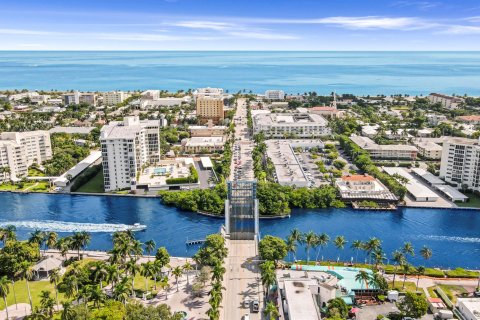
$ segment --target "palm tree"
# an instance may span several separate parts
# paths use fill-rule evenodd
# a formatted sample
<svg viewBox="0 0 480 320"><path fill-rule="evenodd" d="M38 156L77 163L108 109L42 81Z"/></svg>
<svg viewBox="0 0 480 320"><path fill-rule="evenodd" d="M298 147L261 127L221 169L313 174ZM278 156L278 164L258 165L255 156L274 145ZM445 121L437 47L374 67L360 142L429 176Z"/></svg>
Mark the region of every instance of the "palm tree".
<svg viewBox="0 0 480 320"><path fill-rule="evenodd" d="M66 258L68 251L71 249L72 239L71 237L67 237L59 239L58 239L55 248L60 251L61 256L64 258Z"/></svg>
<svg viewBox="0 0 480 320"><path fill-rule="evenodd" d="M96 261L93 267L92 273L94 281L99 283L101 289L103 290L103 281L107 278L108 274L108 271L107 271L105 262L101 261Z"/></svg>
<svg viewBox="0 0 480 320"><path fill-rule="evenodd" d="M42 309L43 312L47 314L51 320L53 317L54 310L55 300L50 297L50 291L41 291L40 298L41 298L40 302Z"/></svg>
<svg viewBox="0 0 480 320"><path fill-rule="evenodd" d="M393 252L392 256L395 263L394 271L394 275L392 283L392 288L395 288L395 279L397 270L397 266L401 266L405 264L406 262L404 255L401 251L397 250Z"/></svg>
<svg viewBox="0 0 480 320"><path fill-rule="evenodd" d="M303 243L303 235L297 228L293 228L295 229L292 229L289 236L297 245ZM296 260L295 256L296 252L296 250L295 249L294 255L294 259Z"/></svg>
<svg viewBox="0 0 480 320"><path fill-rule="evenodd" d="M364 283L368 282L370 278L369 274L364 270L360 270L355 277L355 279L356 281L361 283L361 289L363 290Z"/></svg>
<svg viewBox="0 0 480 320"><path fill-rule="evenodd" d="M0 294L3 298L5 306L7 320L9 319L8 307L7 302L7 295L8 295L10 290L9 286L10 282L7 277L8 276L4 276L0 278Z"/></svg>
<svg viewBox="0 0 480 320"><path fill-rule="evenodd" d="M381 248L377 248L379 249L374 250L371 255L372 255L373 260L375 264L374 269L377 270L378 266L378 265L382 263L384 258L384 253L382 249Z"/></svg>
<svg viewBox="0 0 480 320"><path fill-rule="evenodd" d="M169 281L168 283L168 278L169 277L166 276L162 277L159 283L160 288L165 291L165 300L167 300L168 294L168 290L170 286Z"/></svg>
<svg viewBox="0 0 480 320"><path fill-rule="evenodd" d="M153 240L149 240L144 243L145 249L145 250L149 256L149 260L150 258L151 253L155 251L156 245L155 241Z"/></svg>
<svg viewBox="0 0 480 320"><path fill-rule="evenodd" d="M140 273L145 279L145 293L149 292L148 291L148 278L152 277L153 276L155 272L154 267L154 263L149 261L150 262L143 263L141 264Z"/></svg>
<svg viewBox="0 0 480 320"><path fill-rule="evenodd" d="M53 269L50 273L50 283L55 285L54 286L56 298L55 297L58 311L59 309L58 290L58 283L59 283L61 278L60 274L59 269Z"/></svg>
<svg viewBox="0 0 480 320"><path fill-rule="evenodd" d="M48 232L46 236L46 240L45 245L46 245L46 249L50 249L55 247L57 243L58 238L58 234L55 232Z"/></svg>
<svg viewBox="0 0 480 320"><path fill-rule="evenodd" d="M291 252L293 256L293 260L296 261L296 257L295 255L297 247L296 246L297 243L296 242L293 238L294 237L288 236L286 240L287 250L287 251L290 255Z"/></svg>
<svg viewBox="0 0 480 320"><path fill-rule="evenodd" d="M413 256L415 255L413 246L412 245L410 242L405 242L403 247L402 250L402 251L405 256L409 255Z"/></svg>
<svg viewBox="0 0 480 320"><path fill-rule="evenodd" d="M207 316L208 315L210 320L218 320L220 317L220 313L218 309L219 308L215 308L211 307L207 312Z"/></svg>
<svg viewBox="0 0 480 320"><path fill-rule="evenodd" d="M89 299L92 303L93 302L94 307L99 308L101 303L102 303L106 300L106 296L101 287L97 285L93 285L95 286L88 286L89 288L88 293Z"/></svg>
<svg viewBox="0 0 480 320"><path fill-rule="evenodd" d="M432 250L426 246L425 247L424 245L420 251L421 256L427 261L428 260L432 257Z"/></svg>
<svg viewBox="0 0 480 320"><path fill-rule="evenodd" d="M72 298L76 296L78 292L78 281L77 276L73 275L74 274L69 274L62 279L62 285L65 289L65 294L67 298Z"/></svg>
<svg viewBox="0 0 480 320"><path fill-rule="evenodd" d="M365 242L363 248L366 252L368 257L370 257L372 252L380 248L381 246L381 242L378 238L372 237L370 239Z"/></svg>
<svg viewBox="0 0 480 320"><path fill-rule="evenodd" d="M270 302L268 302L263 312L266 317L268 317L268 319L276 319L279 317L279 313L277 308L274 303Z"/></svg>
<svg viewBox="0 0 480 320"><path fill-rule="evenodd" d="M130 280L129 277L123 277L117 284L114 288L113 293L113 297L117 300L121 302L126 306L126 303L130 293L132 290L132 285Z"/></svg>
<svg viewBox="0 0 480 320"><path fill-rule="evenodd" d="M179 291L178 278L182 276L183 272L182 268L179 265L172 270L172 274L175 278L177 288L177 292ZM215 271L215 268L214 269Z"/></svg>
<svg viewBox="0 0 480 320"><path fill-rule="evenodd" d="M79 261L80 259L80 249L84 250L87 245L89 244L91 240L91 235L87 232L83 231L81 232L75 232L72 237L72 247L77 250L78 258Z"/></svg>
<svg viewBox="0 0 480 320"><path fill-rule="evenodd" d="M358 252L362 249L363 245L363 242L360 240L354 240L351 245L350 248L356 251L356 254L355 263L358 263Z"/></svg>
<svg viewBox="0 0 480 320"><path fill-rule="evenodd" d="M423 275L425 272L425 267L421 266L419 266L416 271L417 275L416 290L417 291L418 291L418 287L419 283L420 275Z"/></svg>
<svg viewBox="0 0 480 320"><path fill-rule="evenodd" d="M182 269L183 267L183 271L187 276L187 287L189 284L189 274L191 270L192 272L193 268L192 264L188 261L183 265Z"/></svg>
<svg viewBox="0 0 480 320"><path fill-rule="evenodd" d="M269 291L271 286L276 283L275 267L274 263L271 261L266 261L260 265L261 271L261 279L262 283L266 289L266 297L268 297Z"/></svg>
<svg viewBox="0 0 480 320"><path fill-rule="evenodd" d="M115 286L115 284L118 280L120 275L118 268L118 265L114 264L108 264L105 266L106 274L105 280L109 285L111 282L112 286Z"/></svg>
<svg viewBox="0 0 480 320"><path fill-rule="evenodd" d="M310 254L310 248L315 244L316 240L316 236L314 232L313 231L309 231L309 232L305 234L304 241L305 245L305 249L307 253L307 265L309 264Z"/></svg>
<svg viewBox="0 0 480 320"><path fill-rule="evenodd" d="M135 295L134 288L134 279L136 275L139 271L140 269L139 265L137 265L136 260L132 259L128 261L125 267L126 272L129 274L130 274L132 283L131 282L132 297L136 296Z"/></svg>
<svg viewBox="0 0 480 320"><path fill-rule="evenodd" d="M31 267L30 263L26 261L23 261L21 264L20 269L21 277L25 279L26 283L29 301L31 309L32 311L33 309L33 305L30 288L29 284L29 280L32 279L33 275L33 270Z"/></svg>
<svg viewBox="0 0 480 320"><path fill-rule="evenodd" d="M327 246L329 241L330 241L330 237L325 233L322 233L316 237L318 239L316 239L318 243L319 248L323 250L324 247ZM316 261L318 261L318 257L320 252L320 250L317 250L316 259Z"/></svg>
<svg viewBox="0 0 480 320"><path fill-rule="evenodd" d="M41 255L41 248L45 240L45 234L44 232L39 230L35 230L35 231L31 233L29 238L28 241L30 243L34 243L38 245L39 247L39 255Z"/></svg>
<svg viewBox="0 0 480 320"><path fill-rule="evenodd" d="M402 289L403 291L405 287L405 283L407 276L407 275L411 269L411 266L407 263L406 263L402 266L403 268L404 277L403 282Z"/></svg>
<svg viewBox="0 0 480 320"><path fill-rule="evenodd" d="M76 314L74 310L72 308L72 302L70 302L66 301L62 303L62 307L61 320L75 320L76 318Z"/></svg>
<svg viewBox="0 0 480 320"><path fill-rule="evenodd" d="M212 271L212 281L223 281L223 276L226 271L225 267L223 267L223 265L219 263L216 263Z"/></svg>
<svg viewBox="0 0 480 320"><path fill-rule="evenodd" d="M334 240L334 244L337 249L342 250L343 250L345 245L347 242L344 236L337 236ZM338 258L339 260L339 255Z"/></svg>
<svg viewBox="0 0 480 320"><path fill-rule="evenodd" d="M16 233L15 235L16 228L15 226L9 225L4 228L0 228L0 241L4 242L3 243L4 246L8 240L15 240L16 238Z"/></svg>

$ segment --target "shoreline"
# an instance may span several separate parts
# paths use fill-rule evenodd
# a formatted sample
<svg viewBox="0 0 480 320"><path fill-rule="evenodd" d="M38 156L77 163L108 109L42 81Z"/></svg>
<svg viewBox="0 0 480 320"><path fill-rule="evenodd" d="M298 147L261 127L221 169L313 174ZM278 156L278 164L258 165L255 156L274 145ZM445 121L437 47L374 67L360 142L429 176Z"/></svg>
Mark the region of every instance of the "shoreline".
<svg viewBox="0 0 480 320"><path fill-rule="evenodd" d="M110 197L108 196L117 197L144 198L162 198L157 194L124 194L102 193L73 192L57 192L31 191L9 190L0 190L0 193L32 194L62 195L81 196L101 196ZM373 209L368 209L356 210L359 211L370 211L368 210L380 211L397 212L401 209L406 208L437 210L466 210L473 211L480 210L480 207L446 207L424 206L415 206L397 205L397 208L395 210ZM259 216L260 219L278 219L291 218L291 213L286 215L272 216ZM195 211L191 211L198 214L215 218L221 218L225 216L219 215L207 212ZM330 209L334 207L329 208L317 208L318 210L325 209ZM290 209L303 209L305 208L296 208Z"/></svg>

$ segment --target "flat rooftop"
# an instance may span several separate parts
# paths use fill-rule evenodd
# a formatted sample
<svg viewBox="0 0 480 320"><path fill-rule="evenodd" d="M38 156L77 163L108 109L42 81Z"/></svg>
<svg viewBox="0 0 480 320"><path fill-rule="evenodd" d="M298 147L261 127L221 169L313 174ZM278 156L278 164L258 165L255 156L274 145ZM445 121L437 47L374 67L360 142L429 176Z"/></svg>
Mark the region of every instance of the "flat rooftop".
<svg viewBox="0 0 480 320"><path fill-rule="evenodd" d="M356 144L360 147L366 150L374 150L397 151L419 151L416 147L409 145L396 144L388 145L380 145L376 143L371 139L367 137L359 136L351 136L350 139Z"/></svg>
<svg viewBox="0 0 480 320"><path fill-rule="evenodd" d="M428 182L429 184L434 185L442 185L446 183L443 180L429 172L421 168L412 168L411 171Z"/></svg>
<svg viewBox="0 0 480 320"><path fill-rule="evenodd" d="M429 188L420 183L417 179L403 168L399 167L383 167L383 170L387 173L392 176L397 174L407 179L408 181L405 187L408 191L412 195L417 198L421 198L438 199L439 196L433 191Z"/></svg>
<svg viewBox="0 0 480 320"><path fill-rule="evenodd" d="M322 141L318 140L267 140L265 142L267 146L267 155L274 164L278 182L284 185L296 185L300 187L308 185L308 181L302 167L295 154L293 148L298 147L318 147L323 148L324 145Z"/></svg>
<svg viewBox="0 0 480 320"><path fill-rule="evenodd" d="M289 315L289 320L318 320L319 318L315 304L313 299L312 294L309 288L309 284L310 280L300 280L297 279L293 280L289 280L284 282L285 295L287 299Z"/></svg>

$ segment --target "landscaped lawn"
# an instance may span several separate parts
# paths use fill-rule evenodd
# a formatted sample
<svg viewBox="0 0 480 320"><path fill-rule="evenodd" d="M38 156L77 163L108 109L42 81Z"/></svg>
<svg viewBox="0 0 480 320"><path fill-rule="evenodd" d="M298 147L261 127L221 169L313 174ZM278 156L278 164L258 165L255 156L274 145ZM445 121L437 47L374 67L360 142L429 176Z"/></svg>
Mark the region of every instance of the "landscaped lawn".
<svg viewBox="0 0 480 320"><path fill-rule="evenodd" d="M403 277L397 277L395 280L395 287L392 286L392 282L389 282L388 284L390 289L394 289L398 291L405 292L416 292L416 283L407 281L405 283L405 287L403 290Z"/></svg>
<svg viewBox="0 0 480 320"><path fill-rule="evenodd" d="M456 285L449 285L441 284L437 286L440 287L445 293L452 302L452 303L456 305L457 297L462 295L463 294L467 293L466 289L464 287Z"/></svg>
<svg viewBox="0 0 480 320"><path fill-rule="evenodd" d="M28 182L23 184L23 188L19 188L18 185L13 184L9 183L5 183L0 185L0 191L20 191L41 192L46 192L50 188L49 183L48 181L37 181L39 182L31 181L33 182Z"/></svg>
<svg viewBox="0 0 480 320"><path fill-rule="evenodd" d="M28 176L35 177L42 177L47 176L43 172L35 168L29 168L28 171Z"/></svg>
<svg viewBox="0 0 480 320"><path fill-rule="evenodd" d="M32 297L33 306L40 306L40 297L41 291L47 290L51 292L51 297L55 299L55 294L54 285L47 281L29 281L30 290ZM25 303L29 304L29 301L27 287L25 280L15 282L15 291L17 303ZM9 308L14 308L15 301L14 296L12 285L10 285L10 292L7 298L7 303L9 306ZM5 307L3 299L0 299L0 310L6 309ZM60 303L65 300L64 294L59 293L59 301Z"/></svg>
<svg viewBox="0 0 480 320"><path fill-rule="evenodd" d="M86 183L76 190L77 192L96 193L103 193L104 191L104 181L103 172L100 170L91 180Z"/></svg>
<svg viewBox="0 0 480 320"><path fill-rule="evenodd" d="M456 203L458 207L473 207L480 208L480 196L476 194L468 193L464 193L465 195L469 197L469 201L464 203Z"/></svg>

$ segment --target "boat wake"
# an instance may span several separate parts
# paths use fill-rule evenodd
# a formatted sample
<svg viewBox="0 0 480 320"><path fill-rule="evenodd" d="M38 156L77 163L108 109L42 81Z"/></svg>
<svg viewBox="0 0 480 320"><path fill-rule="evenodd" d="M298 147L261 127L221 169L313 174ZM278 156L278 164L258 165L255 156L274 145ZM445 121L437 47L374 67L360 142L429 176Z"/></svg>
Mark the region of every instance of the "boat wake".
<svg viewBox="0 0 480 320"><path fill-rule="evenodd" d="M92 233L96 233L105 232L110 233L114 232L131 230L134 231L140 231L146 229L146 225L134 224L136 225L116 224L104 224L86 223L64 222L44 220L31 220L27 221L0 221L0 227L5 227L11 225L19 229L25 229L45 231L64 232L79 232L84 231Z"/></svg>
<svg viewBox="0 0 480 320"><path fill-rule="evenodd" d="M480 243L480 238L470 237L447 236L430 235L419 235L418 238L427 240L442 241L462 242L463 243Z"/></svg>

